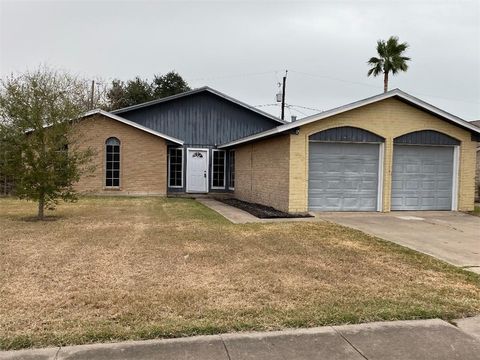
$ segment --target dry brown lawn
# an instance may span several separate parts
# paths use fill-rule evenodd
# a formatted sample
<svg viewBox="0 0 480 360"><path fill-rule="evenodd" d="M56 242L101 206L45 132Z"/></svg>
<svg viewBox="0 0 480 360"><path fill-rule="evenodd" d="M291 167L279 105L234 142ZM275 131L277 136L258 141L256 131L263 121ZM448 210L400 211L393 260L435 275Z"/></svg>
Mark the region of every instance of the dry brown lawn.
<svg viewBox="0 0 480 360"><path fill-rule="evenodd" d="M0 348L7 349L37 346L74 344L125 339L139 339L248 330L274 329L387 320L442 317L448 319L480 313L480 277L418 253L347 228L329 223L296 222L267 224L234 225L193 200L152 198L85 198L75 204L61 204L56 213L58 220L42 222L27 221L35 212L35 204L9 199L0 199Z"/></svg>

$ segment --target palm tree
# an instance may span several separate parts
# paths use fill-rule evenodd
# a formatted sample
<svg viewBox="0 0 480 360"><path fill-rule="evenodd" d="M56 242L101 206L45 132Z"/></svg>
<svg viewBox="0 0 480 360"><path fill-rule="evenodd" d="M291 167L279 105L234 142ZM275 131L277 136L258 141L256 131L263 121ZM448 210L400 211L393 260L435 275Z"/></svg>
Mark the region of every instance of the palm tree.
<svg viewBox="0 0 480 360"><path fill-rule="evenodd" d="M368 76L377 76L383 73L384 75L384 92L388 92L388 81L390 72L394 75L401 71L407 71L408 67L407 61L412 60L408 57L402 55L409 46L406 42L400 44L397 36L391 36L386 42L383 40L378 40L376 49L379 57L372 57L367 63L373 67L368 72Z"/></svg>

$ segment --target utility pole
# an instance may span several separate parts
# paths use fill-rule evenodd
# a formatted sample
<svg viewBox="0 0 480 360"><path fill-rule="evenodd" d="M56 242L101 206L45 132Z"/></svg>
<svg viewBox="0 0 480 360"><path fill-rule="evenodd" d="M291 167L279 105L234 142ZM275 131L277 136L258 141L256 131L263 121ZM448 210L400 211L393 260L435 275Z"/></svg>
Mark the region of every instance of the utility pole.
<svg viewBox="0 0 480 360"><path fill-rule="evenodd" d="M286 82L288 70L285 71L285 75L283 78L282 94L281 111L281 119L284 120L285 110L285 100Z"/></svg>
<svg viewBox="0 0 480 360"><path fill-rule="evenodd" d="M94 106L94 90L95 80L92 80L91 91L90 108L90 110L93 110Z"/></svg>

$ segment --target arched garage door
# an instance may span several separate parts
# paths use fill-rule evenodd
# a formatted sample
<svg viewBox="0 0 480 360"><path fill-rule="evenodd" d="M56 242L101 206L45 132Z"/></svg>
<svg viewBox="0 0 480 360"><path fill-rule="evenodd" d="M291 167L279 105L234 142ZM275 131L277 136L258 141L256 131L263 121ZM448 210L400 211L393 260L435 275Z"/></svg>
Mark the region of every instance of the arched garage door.
<svg viewBox="0 0 480 360"><path fill-rule="evenodd" d="M378 190L380 146L384 139L368 131L351 127L341 127L327 130L311 135L309 139L309 164L308 195L309 210L314 211L376 211L378 203Z"/></svg>
<svg viewBox="0 0 480 360"><path fill-rule="evenodd" d="M414 132L394 139L391 210L452 210L452 198L454 182L454 146L459 145L459 141L439 132L429 130Z"/></svg>

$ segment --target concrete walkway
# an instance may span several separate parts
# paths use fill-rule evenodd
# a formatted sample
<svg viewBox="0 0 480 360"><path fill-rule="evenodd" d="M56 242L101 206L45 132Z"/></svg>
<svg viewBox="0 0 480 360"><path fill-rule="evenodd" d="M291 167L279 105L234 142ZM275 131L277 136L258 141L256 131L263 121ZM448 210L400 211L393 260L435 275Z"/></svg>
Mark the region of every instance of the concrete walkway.
<svg viewBox="0 0 480 360"><path fill-rule="evenodd" d="M432 320L387 322L270 332L258 333L244 333L195 337L189 338L116 343L6 352L0 352L0 360L38 359L43 360L105 360L109 359L124 360L151 360L155 359L176 360L266 360L288 359L295 360L404 360L425 359L448 360L478 360L480 355L480 341L450 324L440 320ZM480 318L473 320L479 322Z"/></svg>
<svg viewBox="0 0 480 360"><path fill-rule="evenodd" d="M226 204L211 198L197 198L196 201L215 211L226 218L226 219L235 224L241 224L248 223L261 222L261 219L260 219L245 211L232 206Z"/></svg>
<svg viewBox="0 0 480 360"><path fill-rule="evenodd" d="M245 211L235 207L216 200L211 198L196 198L196 200L211 209L223 216L231 222L235 224L256 223L288 222L301 222L324 221L316 217L286 218L269 218L265 219L259 218Z"/></svg>
<svg viewBox="0 0 480 360"><path fill-rule="evenodd" d="M357 229L370 234L399 244L424 253L474 272L480 273L480 217L473 216L459 212L439 211L427 211L415 212L397 211L388 213L361 212L353 213L315 213L318 218Z"/></svg>

